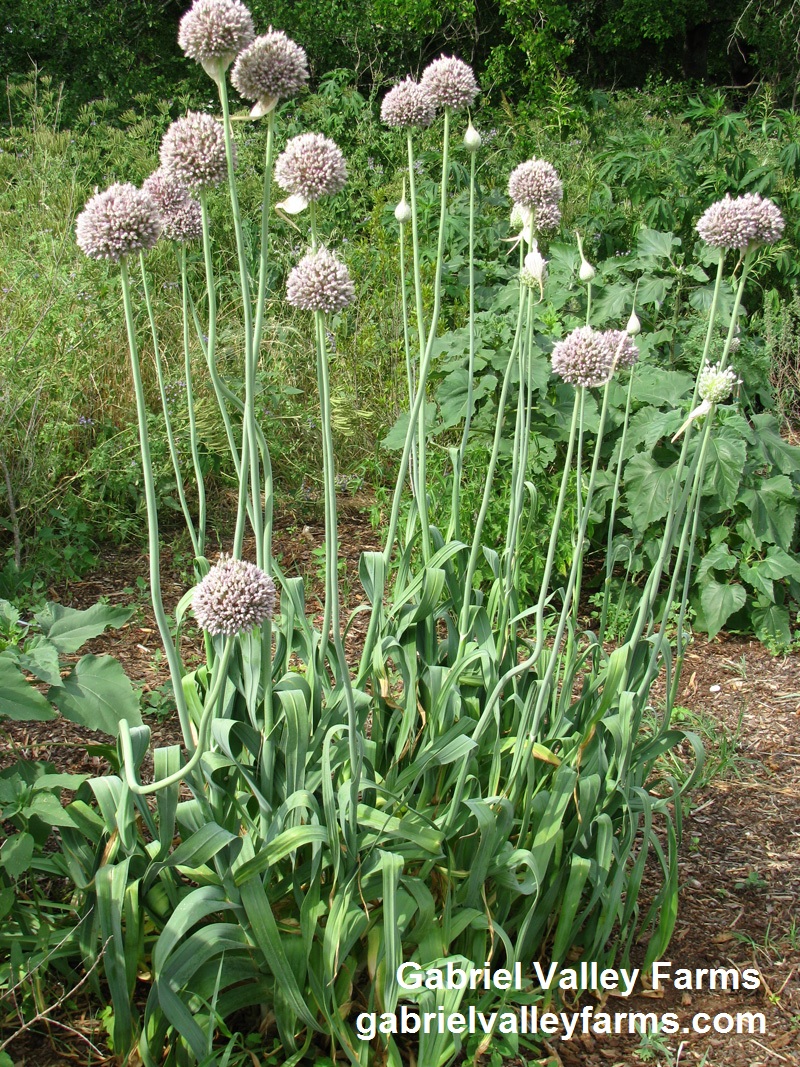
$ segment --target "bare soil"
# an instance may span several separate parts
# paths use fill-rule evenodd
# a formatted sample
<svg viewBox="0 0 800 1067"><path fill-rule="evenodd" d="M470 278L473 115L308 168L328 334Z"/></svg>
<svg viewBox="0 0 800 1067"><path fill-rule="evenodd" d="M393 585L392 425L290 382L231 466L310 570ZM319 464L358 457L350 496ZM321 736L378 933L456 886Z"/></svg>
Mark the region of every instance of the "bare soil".
<svg viewBox="0 0 800 1067"><path fill-rule="evenodd" d="M698 635L687 653L682 680L680 724L701 733L709 754L703 785L692 795L685 821L680 865L681 895L675 934L665 956L674 969L757 968L760 986L754 990L708 990L708 976L694 977L692 990L638 988L630 999L586 1000L598 1012L675 1012L681 1025L678 1034L649 1038L600 1035L553 1041L544 1059L510 1061L581 1067L632 1067L649 1062L670 1067L775 1067L800 1064L800 653L775 657L752 639L723 635L711 642ZM147 557L133 551L108 551L90 579L50 591L51 598L83 608L105 595L110 602L134 605L134 615L122 629L109 631L81 651L107 652L119 658L131 678L156 697L166 677L154 620L135 579L147 575ZM97 735L62 719L46 723L7 723L0 727L0 767L20 757L52 761L63 771L103 773L103 761L86 753L86 741L97 742ZM99 1063L78 1035L96 1036L91 1019L62 1018L76 1033L45 1027L23 1034L7 1048L15 1063L29 1067ZM318 574L322 526L286 523L276 531L275 551L285 574L303 573L313 591ZM353 512L341 524L341 554L347 561L342 583L351 608L357 603L359 553L381 545L365 517ZM165 599L171 608L186 590L187 577L174 572L172 553L165 551L163 565ZM148 715L155 743L162 745L180 740L175 722ZM738 1013L764 1013L765 1032L736 1033ZM709 1017L697 1020L711 1032L693 1033L692 1021L700 1012ZM352 652L361 638L358 624L347 637ZM0 1015L10 1025L6 1003ZM311 592L308 609L316 610Z"/></svg>

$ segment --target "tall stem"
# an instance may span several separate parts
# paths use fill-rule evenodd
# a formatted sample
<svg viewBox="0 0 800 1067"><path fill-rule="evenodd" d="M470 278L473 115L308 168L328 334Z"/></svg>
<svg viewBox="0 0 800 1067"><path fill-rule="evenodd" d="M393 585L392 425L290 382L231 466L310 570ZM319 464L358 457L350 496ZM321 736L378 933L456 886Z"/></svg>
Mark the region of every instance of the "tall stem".
<svg viewBox="0 0 800 1067"><path fill-rule="evenodd" d="M189 715L182 689L183 669L171 634L168 620L163 605L160 571L160 548L156 496L152 468L144 391L140 370L138 350L127 261L123 259L120 264L124 309L136 403L148 526L149 571L152 603L154 614L166 655L184 741L188 751L193 752L195 748Z"/></svg>
<svg viewBox="0 0 800 1067"><path fill-rule="evenodd" d="M183 484L183 477L171 420L158 338L158 333L147 274L144 261L144 252L139 252L139 260L143 289L153 345L153 354L169 451L180 505L191 541L195 558L202 554L196 530L188 506ZM186 382L187 394L189 386Z"/></svg>
<svg viewBox="0 0 800 1067"><path fill-rule="evenodd" d="M189 336L190 316L186 248L185 244L180 244L179 261L181 278L184 358L184 367L190 435L190 447L198 497L198 519L197 524L199 556L204 555L205 549L206 515L206 495L203 472L199 454L199 450Z"/></svg>
<svg viewBox="0 0 800 1067"><path fill-rule="evenodd" d="M244 324L245 404L244 403L239 498L233 552L233 556L240 559L243 545L245 516L248 511L256 542L257 563L263 570L264 564L263 522L262 513L261 488L254 413L256 355L253 345L254 339L251 291L235 174L227 85L222 75L217 82L222 109L229 191L235 233ZM250 499L248 507L248 479Z"/></svg>

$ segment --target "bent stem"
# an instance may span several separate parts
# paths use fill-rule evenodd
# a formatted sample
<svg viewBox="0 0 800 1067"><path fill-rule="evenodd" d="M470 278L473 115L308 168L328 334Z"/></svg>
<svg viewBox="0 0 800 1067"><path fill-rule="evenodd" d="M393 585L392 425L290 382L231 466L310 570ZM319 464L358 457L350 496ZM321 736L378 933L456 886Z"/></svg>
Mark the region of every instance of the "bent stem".
<svg viewBox="0 0 800 1067"><path fill-rule="evenodd" d="M132 793L140 796L149 794L168 787L189 777L208 749L208 734L216 705L221 698L224 684L227 679L227 671L234 640L234 636L227 636L222 655L215 660L212 672L211 685L205 701L198 732L198 741L196 749L185 765L163 779L144 785L136 781L130 729L125 718L120 723L120 743L123 757L122 768L126 784Z"/></svg>

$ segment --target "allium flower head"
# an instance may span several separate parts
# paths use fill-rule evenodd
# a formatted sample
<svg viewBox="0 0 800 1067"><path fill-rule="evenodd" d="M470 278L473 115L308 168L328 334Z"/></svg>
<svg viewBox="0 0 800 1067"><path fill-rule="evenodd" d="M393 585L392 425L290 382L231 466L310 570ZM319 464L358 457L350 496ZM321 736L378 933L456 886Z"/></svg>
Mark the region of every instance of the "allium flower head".
<svg viewBox="0 0 800 1067"><path fill-rule="evenodd" d="M383 100L381 107L381 119L387 126L402 127L429 127L434 120L436 112L436 106L429 93L409 76L389 90Z"/></svg>
<svg viewBox="0 0 800 1067"><path fill-rule="evenodd" d="M221 123L206 113L189 111L185 116L172 123L163 137L160 149L160 162L164 172L172 179L192 189L205 189L216 185L226 180L227 174L224 133Z"/></svg>
<svg viewBox="0 0 800 1067"><path fill-rule="evenodd" d="M631 337L639 334L641 330L641 324L639 319L634 310L633 309L626 326L626 331Z"/></svg>
<svg viewBox="0 0 800 1067"><path fill-rule="evenodd" d="M621 367L632 367L638 362L640 353L636 345L627 330L612 330L602 331L602 335L607 345L613 369Z"/></svg>
<svg viewBox="0 0 800 1067"><path fill-rule="evenodd" d="M614 370L614 353L607 337L589 326L584 326L574 330L563 340L555 344L551 356L552 370L565 381L575 386L591 387L601 385L608 381Z"/></svg>
<svg viewBox="0 0 800 1067"><path fill-rule="evenodd" d="M336 255L323 248L307 254L292 270L287 281L287 299L290 304L304 310L336 312L349 305L355 299L355 288L345 264L340 261Z"/></svg>
<svg viewBox="0 0 800 1067"><path fill-rule="evenodd" d="M259 117L272 109L279 100L293 96L305 86L309 77L307 58L305 50L287 37L283 32L270 29L267 34L258 37L238 55L231 74L231 81L241 96L256 103L252 117Z"/></svg>
<svg viewBox="0 0 800 1067"><path fill-rule="evenodd" d="M557 205L563 197L563 187L556 170L549 162L535 158L518 165L509 175L508 192L513 201L524 206L538 209L546 205Z"/></svg>
<svg viewBox="0 0 800 1067"><path fill-rule="evenodd" d="M466 63L454 57L441 56L430 64L423 73L420 82L421 86L429 95L435 106L446 107L457 110L471 105L478 94L479 88L472 70Z"/></svg>
<svg viewBox="0 0 800 1067"><path fill-rule="evenodd" d="M784 229L784 221L780 211L772 201L755 193L733 198L727 193L723 199L712 204L695 224L698 234L705 243L714 247L739 249L743 252L751 246L775 243L781 236Z"/></svg>
<svg viewBox="0 0 800 1067"><path fill-rule="evenodd" d="M742 382L731 367L720 371L720 364L705 365L699 376L698 391L700 399L710 404L720 404L730 397L734 387Z"/></svg>
<svg viewBox="0 0 800 1067"><path fill-rule="evenodd" d="M254 29L252 17L247 8L238 0L196 0L180 20L178 38L179 45L187 56L201 63L210 76L216 78L221 76L239 52L253 41Z"/></svg>
<svg viewBox="0 0 800 1067"><path fill-rule="evenodd" d="M343 154L335 143L321 134L307 133L293 137L276 161L274 175L278 185L292 195L298 195L307 201L314 201L325 195L335 194L343 188L347 179L347 168Z"/></svg>
<svg viewBox="0 0 800 1067"><path fill-rule="evenodd" d="M161 218L163 229L163 236L169 240L184 242L199 239L202 235L202 220L200 203L190 197L188 187L170 176L161 167L144 181L142 189L152 197Z"/></svg>
<svg viewBox="0 0 800 1067"><path fill-rule="evenodd" d="M257 566L249 562L230 558L223 554L195 589L192 604L195 616L200 627L212 635L232 636L244 632L248 632L272 616L275 600L275 587L271 578Z"/></svg>
<svg viewBox="0 0 800 1067"><path fill-rule="evenodd" d="M76 222L76 239L81 250L91 258L118 262L133 253L147 250L156 244L161 233L162 225L157 207L150 195L129 183L117 183L102 192L96 193L87 203Z"/></svg>
<svg viewBox="0 0 800 1067"><path fill-rule="evenodd" d="M555 232L559 228L561 221L561 211L559 205L554 202L548 202L536 206L532 208L532 224L535 230L541 234L549 234Z"/></svg>

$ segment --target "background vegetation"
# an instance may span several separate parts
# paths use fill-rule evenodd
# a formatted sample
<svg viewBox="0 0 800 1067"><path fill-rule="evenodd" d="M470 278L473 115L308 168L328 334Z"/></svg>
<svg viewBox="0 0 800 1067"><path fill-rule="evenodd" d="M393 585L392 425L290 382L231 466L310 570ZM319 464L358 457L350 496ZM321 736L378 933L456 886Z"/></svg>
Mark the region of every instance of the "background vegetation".
<svg viewBox="0 0 800 1067"><path fill-rule="evenodd" d="M791 106L800 6L745 3L658 7L647 0L566 3L376 0L337 4L277 0L268 16L310 49L315 89L284 109L286 137L310 128L331 135L347 153L352 180L333 210L330 237L343 244L353 276L362 279L357 308L339 317L334 325L334 423L341 488L381 493L392 464L391 430L405 399L394 215L405 157L403 138L379 124L379 104L387 79L425 63L442 46L476 60L486 92L476 119L484 139L480 168L481 335L490 374L502 357L514 268L497 268L496 245L509 236L506 182L511 163L535 154L552 160L566 182L564 226L546 254L566 296L541 304L542 334L565 331L582 313L574 266L561 242L577 227L599 271L599 312L608 326L625 322L634 272L647 269L636 299L651 359L672 372L670 391L655 405L665 416L685 404L700 348L692 318L709 298L708 269L699 256L693 223L722 194L755 191L776 198L787 220L786 240L762 256L747 287L737 368L744 379L741 415L729 420L726 493L709 496L703 546L717 552L701 570L706 583L738 583L735 597L709 619L696 594L698 622L751 626L780 646L793 637L790 609L799 586L781 584L792 569L775 552L794 552L798 493L795 454L785 449L796 431L800 305L796 248L800 223L800 120ZM0 158L0 413L6 433L0 446L2 564L0 595L12 596L90 566L98 542L142 537L143 496L117 285L104 268L81 257L74 244L74 217L94 188L118 180L142 181L156 166L159 140L170 121L191 106L214 109L208 80L180 57L174 34L180 3L106 3L102 19L90 5L22 3L7 20L6 91ZM314 381L311 330L276 300L260 360L261 420L273 448L282 503L308 514L319 498L318 429L305 401ZM447 464L448 429L459 418L457 381L466 290L466 155L459 149L454 163L455 207L446 284L452 307L436 373L441 468ZM148 257L159 299L173 417L185 420L178 273L168 249ZM235 387L240 361L232 229L219 199L215 235L231 268L222 279L223 369ZM260 198L263 130L242 121L236 124L245 218L254 235ZM206 466L222 509L233 486L215 403L200 396L199 414ZM625 492L671 461L645 430ZM298 244L293 230L276 223L271 287L279 293ZM177 507L166 442L155 418L152 430L162 506ZM432 140L418 158L422 206L432 212L438 197ZM547 509L558 458L545 448L529 473L541 489L537 506ZM648 525L656 538L659 506L624 497L632 530ZM753 84L735 90L729 61L734 53L748 56ZM767 475L763 511L781 516L752 529L746 518ZM562 416L542 377L541 431ZM705 63L691 66L688 49L703 28ZM646 378L638 402L642 427L654 408ZM488 377L482 401L489 424L494 394ZM647 566L646 548L633 562L632 578ZM158 403L152 365L148 365L152 401Z"/></svg>

